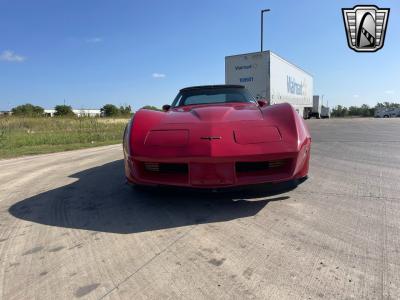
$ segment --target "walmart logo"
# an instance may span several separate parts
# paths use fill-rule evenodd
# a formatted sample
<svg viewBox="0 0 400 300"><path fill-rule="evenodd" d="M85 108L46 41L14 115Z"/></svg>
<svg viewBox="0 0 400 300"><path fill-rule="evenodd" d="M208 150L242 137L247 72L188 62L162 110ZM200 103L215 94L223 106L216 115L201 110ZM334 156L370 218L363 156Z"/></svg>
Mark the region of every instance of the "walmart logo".
<svg viewBox="0 0 400 300"><path fill-rule="evenodd" d="M235 70L237 71L238 70L242 70L251 69L252 67L252 65L242 65L240 66L235 66Z"/></svg>
<svg viewBox="0 0 400 300"><path fill-rule="evenodd" d="M287 89L288 93L289 93L297 95L303 95L303 90L304 84L302 83L297 83L294 78L290 77L292 76L287 76Z"/></svg>

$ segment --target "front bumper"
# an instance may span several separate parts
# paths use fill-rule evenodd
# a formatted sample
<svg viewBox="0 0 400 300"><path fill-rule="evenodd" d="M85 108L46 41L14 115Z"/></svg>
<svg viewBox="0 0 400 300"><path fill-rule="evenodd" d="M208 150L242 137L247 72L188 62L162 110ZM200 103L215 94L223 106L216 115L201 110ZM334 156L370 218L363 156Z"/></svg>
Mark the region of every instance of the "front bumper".
<svg viewBox="0 0 400 300"><path fill-rule="evenodd" d="M146 185L165 185L208 189L213 188L220 188L242 186L265 183L275 183L287 181L297 178L305 172L301 172L308 163L308 151L301 151L294 153L289 153L274 155L262 155L242 157L238 158L226 157L221 158L209 157L178 158L162 159L125 157L125 170L128 181L135 184Z"/></svg>

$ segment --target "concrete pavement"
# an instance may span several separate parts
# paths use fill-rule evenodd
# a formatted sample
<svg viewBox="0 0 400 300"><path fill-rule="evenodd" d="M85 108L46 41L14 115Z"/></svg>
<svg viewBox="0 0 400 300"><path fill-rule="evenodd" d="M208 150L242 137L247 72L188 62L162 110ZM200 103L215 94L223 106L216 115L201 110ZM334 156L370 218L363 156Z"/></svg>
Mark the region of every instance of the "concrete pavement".
<svg viewBox="0 0 400 300"><path fill-rule="evenodd" d="M336 120L307 120L313 139L310 178L294 190L261 188L221 194L167 191L137 192L124 184L121 146L111 146L0 161L0 299L165 299L399 299L400 288L400 119L368 119Z"/></svg>

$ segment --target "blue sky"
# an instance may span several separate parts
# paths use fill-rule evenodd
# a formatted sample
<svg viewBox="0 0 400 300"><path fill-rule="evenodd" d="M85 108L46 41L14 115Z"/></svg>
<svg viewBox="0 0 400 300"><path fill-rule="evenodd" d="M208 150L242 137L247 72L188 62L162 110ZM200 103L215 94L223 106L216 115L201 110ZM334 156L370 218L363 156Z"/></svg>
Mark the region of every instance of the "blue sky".
<svg viewBox="0 0 400 300"><path fill-rule="evenodd" d="M224 57L228 55L259 51L259 12L263 7L272 9L265 19L265 49L270 49L314 75L314 94L324 94L330 106L341 104L345 105L374 104L378 101L400 101L400 2L396 0L365 2L339 0L297 1L279 0L271 1L249 0L156 1L56 0L0 0L0 111L28 102L50 108L64 101L75 108L98 108L107 103L132 105L136 109L147 104L160 106L171 102L179 88L192 85L224 83ZM357 4L375 4L381 7L390 7L391 11L384 48L376 53L356 53L348 48L341 13L341 7L352 7Z"/></svg>

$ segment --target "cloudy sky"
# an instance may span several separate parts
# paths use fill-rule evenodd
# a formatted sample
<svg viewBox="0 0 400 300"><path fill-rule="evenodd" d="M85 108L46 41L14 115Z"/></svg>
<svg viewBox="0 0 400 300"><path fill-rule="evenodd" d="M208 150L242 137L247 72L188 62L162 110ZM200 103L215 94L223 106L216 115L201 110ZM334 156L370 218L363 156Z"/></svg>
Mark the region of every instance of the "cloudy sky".
<svg viewBox="0 0 400 300"><path fill-rule="evenodd" d="M355 53L347 47L341 11L341 7L351 7L358 3L354 1L332 1L248 0L159 1L53 0L42 1L0 0L0 110L8 109L16 105L28 102L50 108L65 101L76 108L97 108L106 103L129 104L136 108L149 104L160 106L171 102L179 88L192 85L224 83L224 57L228 55L259 51L259 10L270 7L271 11L265 18L265 48L271 50L314 75L314 94L323 94L330 106L338 104L349 105L366 103L372 105L379 101L400 101L400 1L375 1L378 6L391 8L388 29L384 49L375 53Z"/></svg>

